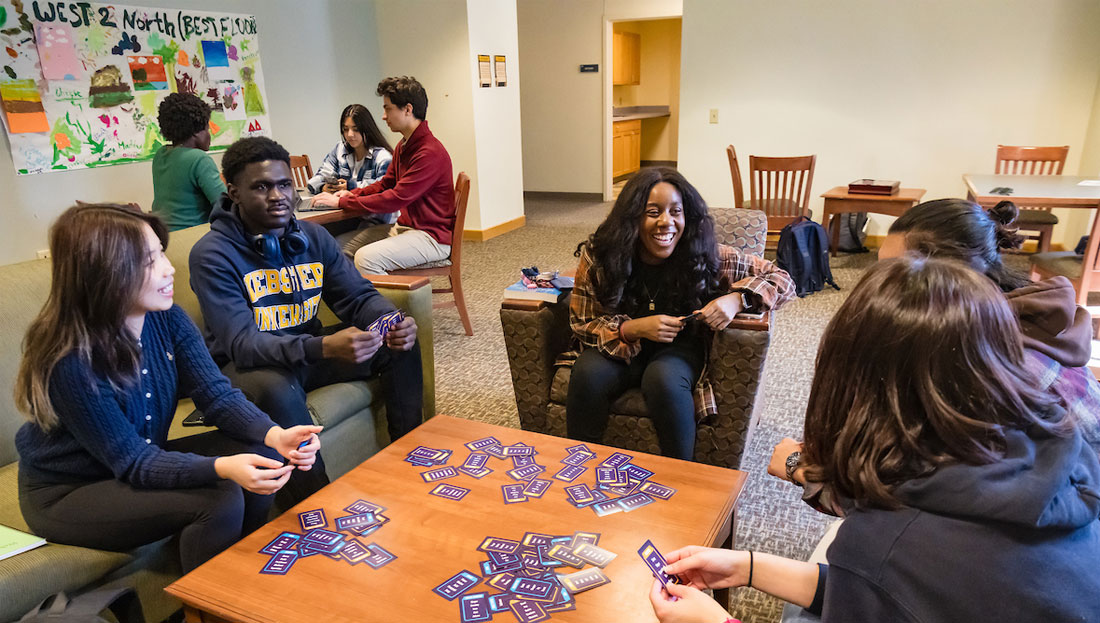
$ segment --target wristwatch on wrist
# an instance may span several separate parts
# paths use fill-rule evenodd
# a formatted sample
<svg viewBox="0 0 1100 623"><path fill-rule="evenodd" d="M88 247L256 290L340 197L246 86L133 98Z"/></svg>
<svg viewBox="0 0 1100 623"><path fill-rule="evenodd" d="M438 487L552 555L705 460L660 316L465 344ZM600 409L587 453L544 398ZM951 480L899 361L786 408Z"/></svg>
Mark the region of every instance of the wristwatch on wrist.
<svg viewBox="0 0 1100 623"><path fill-rule="evenodd" d="M798 486L802 486L803 485L794 479L794 473L798 468L800 463L801 453L800 451L795 451L790 454L785 461L786 475L787 479Z"/></svg>

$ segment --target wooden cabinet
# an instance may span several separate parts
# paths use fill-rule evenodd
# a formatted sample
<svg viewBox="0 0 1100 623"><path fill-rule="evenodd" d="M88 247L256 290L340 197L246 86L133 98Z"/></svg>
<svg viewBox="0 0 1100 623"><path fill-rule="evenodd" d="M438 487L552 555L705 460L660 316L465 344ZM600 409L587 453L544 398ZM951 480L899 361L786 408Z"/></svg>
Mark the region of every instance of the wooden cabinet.
<svg viewBox="0 0 1100 623"><path fill-rule="evenodd" d="M628 32L618 32L613 34L613 85L640 85L640 35Z"/></svg>
<svg viewBox="0 0 1100 623"><path fill-rule="evenodd" d="M640 167L640 148L641 120L613 122L613 178L637 171Z"/></svg>

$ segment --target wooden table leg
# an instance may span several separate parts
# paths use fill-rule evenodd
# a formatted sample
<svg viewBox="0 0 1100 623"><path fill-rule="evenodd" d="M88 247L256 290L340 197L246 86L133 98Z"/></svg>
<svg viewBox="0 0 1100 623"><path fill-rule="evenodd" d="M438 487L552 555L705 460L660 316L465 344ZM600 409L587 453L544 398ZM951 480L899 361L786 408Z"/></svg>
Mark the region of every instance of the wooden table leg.
<svg viewBox="0 0 1100 623"><path fill-rule="evenodd" d="M832 257L837 257L838 252L840 225L839 218L839 214L834 214L826 208L824 216L826 226L830 233L830 243Z"/></svg>
<svg viewBox="0 0 1100 623"><path fill-rule="evenodd" d="M184 605L183 610L185 623L203 623L202 613L198 610L190 606Z"/></svg>
<svg viewBox="0 0 1100 623"><path fill-rule="evenodd" d="M720 547L724 549L732 550L734 545L736 529L736 510L734 510L729 519L729 529ZM730 589L726 588L724 589L717 589L713 591L714 598L728 613L730 606Z"/></svg>

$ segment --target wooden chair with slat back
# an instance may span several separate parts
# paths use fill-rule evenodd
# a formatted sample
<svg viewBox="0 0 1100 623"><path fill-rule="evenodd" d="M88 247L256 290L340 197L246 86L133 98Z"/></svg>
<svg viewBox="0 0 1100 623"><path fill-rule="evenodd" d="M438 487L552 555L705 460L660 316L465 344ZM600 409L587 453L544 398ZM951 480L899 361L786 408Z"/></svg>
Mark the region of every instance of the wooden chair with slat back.
<svg viewBox="0 0 1100 623"><path fill-rule="evenodd" d="M1076 290L1076 300L1079 305L1086 306L1089 292L1100 291L1100 215L1095 215L1083 257L1071 251L1035 253L1030 257L1031 265L1030 278L1034 281L1060 275L1070 280Z"/></svg>
<svg viewBox="0 0 1100 623"><path fill-rule="evenodd" d="M456 307L467 336L473 336L472 326L465 303L461 278L461 256L465 217L470 189L470 179L466 173L459 172L455 185L455 221L452 233L451 253L448 259L430 263L407 269L389 271L394 275L425 276L447 276L450 284L448 288L433 288L432 293L453 293L453 300L433 303L433 308Z"/></svg>
<svg viewBox="0 0 1100 623"><path fill-rule="evenodd" d="M1063 169L1069 146L1055 146L1035 147L998 145L995 173L999 175L1062 175ZM1026 238L1038 240L1038 252L1044 253L1049 251L1054 226L1058 223L1058 218L1052 212L1050 207L1018 205L1020 215L1017 220L1018 227L1022 230L1037 233Z"/></svg>
<svg viewBox="0 0 1100 623"><path fill-rule="evenodd" d="M741 173L735 150L732 145L728 145L726 150L729 161L734 195L734 207L739 208L746 207L744 198Z"/></svg>
<svg viewBox="0 0 1100 623"><path fill-rule="evenodd" d="M308 180L313 177L313 172L308 155L295 156L293 154L290 158L290 166L293 180L296 188L307 188Z"/></svg>
<svg viewBox="0 0 1100 623"><path fill-rule="evenodd" d="M750 155L750 204L745 207L764 211L768 219L768 234L777 233L785 226L804 216L810 216L809 204L813 175L816 162L816 155L796 157L763 157Z"/></svg>

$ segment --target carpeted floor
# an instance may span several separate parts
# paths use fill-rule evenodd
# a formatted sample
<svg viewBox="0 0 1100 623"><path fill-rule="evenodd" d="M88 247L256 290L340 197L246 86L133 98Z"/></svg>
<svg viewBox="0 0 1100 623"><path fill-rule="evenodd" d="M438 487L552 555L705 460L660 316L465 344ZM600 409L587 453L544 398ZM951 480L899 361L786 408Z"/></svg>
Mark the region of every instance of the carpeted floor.
<svg viewBox="0 0 1100 623"><path fill-rule="evenodd" d="M504 287L517 280L519 267L535 265L545 270L575 267L574 248L603 220L611 203L528 199L525 206L527 226L482 243L464 242L464 284L475 335L466 337L455 309L437 310L435 320L438 411L444 414L519 428L499 317L499 307ZM809 391L817 345L828 321L875 254L842 254L832 261L833 274L842 291L828 290L790 303L779 313L765 371L763 412L743 464L750 477L739 503L736 546L801 559L809 555L830 520L801 503L799 489L765 474L772 447L784 436L801 438L803 416ZM756 591L741 588L730 612L745 623L778 622L782 603Z"/></svg>

